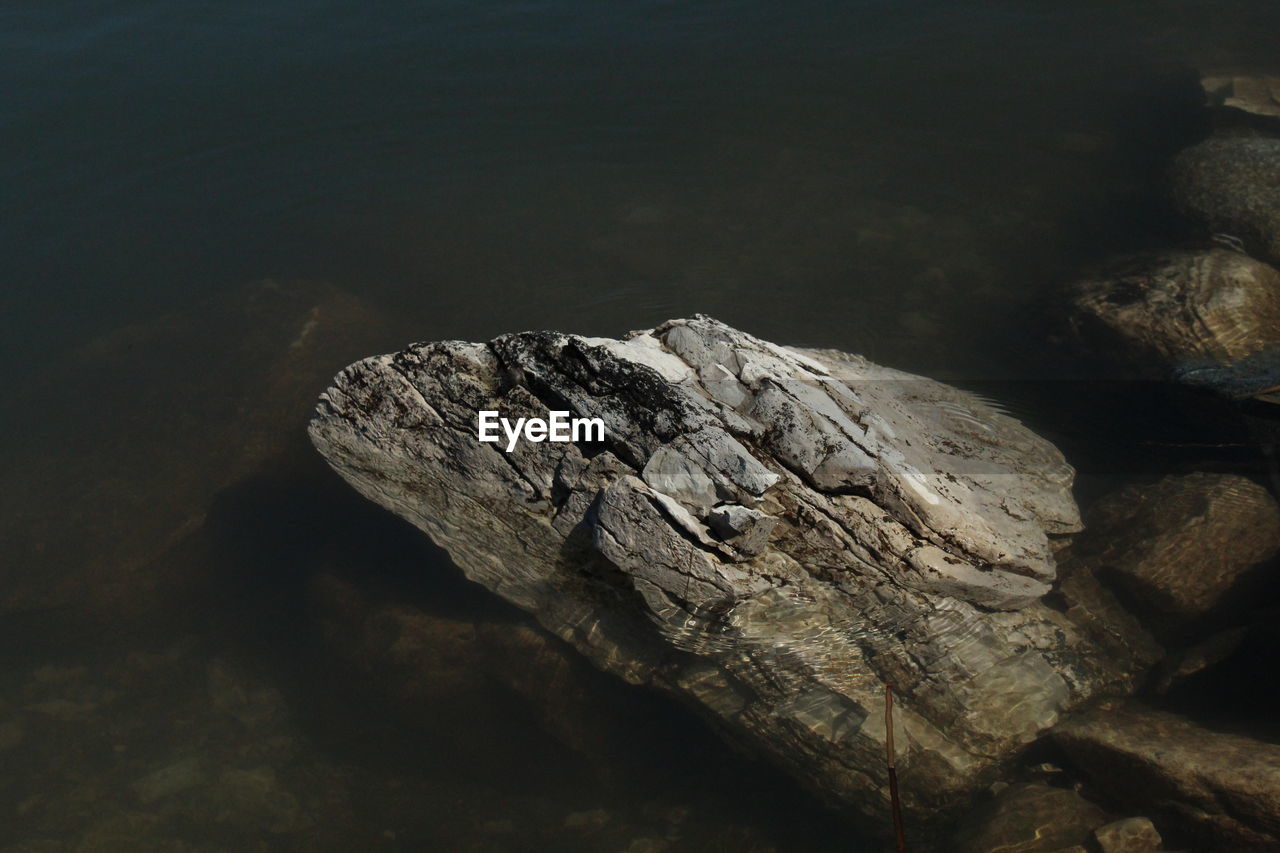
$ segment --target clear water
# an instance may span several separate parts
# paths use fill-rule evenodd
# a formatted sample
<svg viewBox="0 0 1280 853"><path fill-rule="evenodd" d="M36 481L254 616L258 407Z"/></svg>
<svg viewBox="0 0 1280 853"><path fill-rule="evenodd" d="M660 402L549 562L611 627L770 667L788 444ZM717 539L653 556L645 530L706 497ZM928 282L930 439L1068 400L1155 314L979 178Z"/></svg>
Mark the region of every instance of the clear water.
<svg viewBox="0 0 1280 853"><path fill-rule="evenodd" d="M843 823L664 701L581 673L600 717L622 720L583 753L548 735L523 702L500 692L483 714L445 708L424 719L343 673L314 627L314 574L376 578L448 619L515 622L521 619L452 577L441 554L334 483L294 431L277 454L224 487L226 445L242 441L235 404L182 395L214 375L254 377L238 326L186 319L236 301L248 281L328 281L391 319L359 344L331 351L332 366L415 339L480 339L531 327L610 335L701 310L776 342L838 347L933 376L1000 385L1013 409L1059 440L1086 474L1082 495L1140 467L1258 467L1256 447L1203 449L1169 424L1169 409L1093 383L1047 381L1074 373L1054 347L1053 291L1088 263L1122 250L1170 244L1181 238L1159 199L1159 171L1170 153L1202 134L1197 71L1273 64L1280 6L1255 0L1154 0L1130 3L971 2L388 2L365 7L333 2L0 2L0 306L5 322L0 432L11 560L0 579L23 577L36 529L64 531L49 543L69 577L101 555L82 527L151 536L143 518L188 509L201 516L198 536L163 558L163 571L211 577L202 606L170 609L168 621L84 617L78 608L37 603L6 617L0 728L12 721L0 790L0 845L43 838L104 849L133 833L213 849L259 843L288 850L321 836L335 849L626 849L634 838L674 839L672 849L849 850L859 843ZM280 832L171 805L206 785L144 802L136 781L195 752L209 780L226 767L273 768L277 787L236 775L223 788L284 790L318 815L302 830L285 803L272 813ZM223 665L279 694L279 720L234 723L208 709ZM1100 431L1097 400L1119 399L1124 413ZM287 430L306 417L306 403L272 415ZM265 736L294 740L286 752L256 752ZM1251 437L1214 427L1212 442L1251 444ZM118 497L142 467L149 490ZM33 481L54 495L27 500Z"/></svg>

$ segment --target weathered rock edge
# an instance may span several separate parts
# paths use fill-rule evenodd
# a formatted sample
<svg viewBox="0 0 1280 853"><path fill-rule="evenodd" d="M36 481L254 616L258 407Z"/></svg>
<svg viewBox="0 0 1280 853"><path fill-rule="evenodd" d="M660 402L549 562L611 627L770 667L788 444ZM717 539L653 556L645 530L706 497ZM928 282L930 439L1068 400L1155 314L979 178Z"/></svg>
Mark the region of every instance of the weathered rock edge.
<svg viewBox="0 0 1280 853"><path fill-rule="evenodd" d="M895 684L898 767L908 819L917 827L953 816L1013 755L1069 709L1098 694L1128 691L1145 662L1142 643L1107 625L1107 600L1087 575L1071 578L1045 603L1056 573L1048 534L1078 530L1070 467L1050 444L973 395L843 353L785 349L700 316L613 340L543 332L506 335L486 344L430 343L355 363L322 395L310 427L311 440L335 470L363 495L412 522L445 548L468 577L524 608L608 672L674 692L704 710L733 737L765 753L829 799L887 826L882 684ZM607 423L604 444L522 443L510 454L476 439L477 411L486 408L515 419L562 409Z"/></svg>

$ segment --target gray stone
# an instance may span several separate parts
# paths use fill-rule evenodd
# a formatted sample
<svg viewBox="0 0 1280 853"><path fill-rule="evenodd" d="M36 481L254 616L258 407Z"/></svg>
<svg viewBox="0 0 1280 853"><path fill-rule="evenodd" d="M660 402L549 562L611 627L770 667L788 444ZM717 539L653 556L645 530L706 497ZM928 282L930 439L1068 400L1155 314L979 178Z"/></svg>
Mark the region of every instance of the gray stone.
<svg viewBox="0 0 1280 853"><path fill-rule="evenodd" d="M1078 703L1129 690L1148 661L1127 638L1127 627L1108 628L1115 645L1096 644L1089 624L1041 601L1057 576L1050 536L1079 529L1070 468L1055 448L988 404L962 391L841 352L788 350L700 316L615 340L543 332L506 335L487 344L427 343L351 365L321 398L309 431L316 448L357 491L428 532L468 577L523 608L606 672L673 692L834 802L853 808L879 831L887 824L883 682L896 686L897 767L909 821L921 838L956 815L1018 751ZM518 446L510 455L475 439L476 410L535 412L534 398L607 423L606 447L542 442ZM725 383L729 374L743 398L704 387L700 376ZM767 517L774 523L761 551L752 552ZM1075 613L1091 620L1096 609L1077 607Z"/></svg>
<svg viewBox="0 0 1280 853"><path fill-rule="evenodd" d="M1054 732L1054 739L1087 774L1098 789L1118 801L1178 827L1212 849L1280 850L1280 746L1237 735L1211 731L1178 716L1134 705L1123 709L1096 711L1061 724Z"/></svg>
<svg viewBox="0 0 1280 853"><path fill-rule="evenodd" d="M755 556L764 550L768 543L769 537L778 520L758 510L738 505L726 505L713 509L708 518L708 522L714 532L723 539L727 540L740 552L749 556Z"/></svg>
<svg viewBox="0 0 1280 853"><path fill-rule="evenodd" d="M646 465L642 473L643 480L656 491L666 494L703 513L717 501L717 495L714 482L697 462L669 447L662 447L655 452Z"/></svg>
<svg viewBox="0 0 1280 853"><path fill-rule="evenodd" d="M1163 840L1153 823L1145 817L1132 817L1109 823L1094 830L1094 836L1103 853L1140 853L1140 851L1159 850Z"/></svg>
<svg viewBox="0 0 1280 853"><path fill-rule="evenodd" d="M1180 153L1174 161L1171 176L1171 195L1180 211L1206 234L1236 242L1255 257L1273 263L1280 262L1280 139L1246 138L1212 138Z"/></svg>

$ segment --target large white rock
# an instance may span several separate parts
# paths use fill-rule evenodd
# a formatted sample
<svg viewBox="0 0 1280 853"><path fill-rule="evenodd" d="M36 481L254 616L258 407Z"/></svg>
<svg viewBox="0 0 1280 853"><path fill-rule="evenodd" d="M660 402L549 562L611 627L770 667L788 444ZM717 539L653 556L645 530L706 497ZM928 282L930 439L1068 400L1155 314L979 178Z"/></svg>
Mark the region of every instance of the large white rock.
<svg viewBox="0 0 1280 853"><path fill-rule="evenodd" d="M883 684L895 686L898 765L906 811L917 835L963 808L1007 760L1072 706L1103 693L1126 692L1147 659L1122 631L1083 623L1098 609L1072 599L1088 580L1064 586L1052 608L1042 600L1056 579L1050 536L1079 529L1071 490L1073 472L1054 447L990 405L954 388L836 352L791 350L699 316L612 341L552 333L513 334L485 344L427 343L353 364L322 396L310 428L312 440L331 465L362 494L414 523L445 548L467 576L531 612L602 668L632 682L653 684L686 699L824 795L888 827ZM565 409L608 425L604 444L522 443L510 453L475 439L476 412L484 408L514 419Z"/></svg>

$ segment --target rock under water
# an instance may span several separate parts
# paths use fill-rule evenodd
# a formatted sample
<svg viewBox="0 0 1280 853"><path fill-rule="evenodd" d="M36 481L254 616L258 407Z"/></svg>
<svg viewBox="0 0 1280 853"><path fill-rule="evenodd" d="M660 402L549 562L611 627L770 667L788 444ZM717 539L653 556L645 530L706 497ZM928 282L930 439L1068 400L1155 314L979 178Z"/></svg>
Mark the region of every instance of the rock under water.
<svg viewBox="0 0 1280 853"><path fill-rule="evenodd" d="M1204 234L1235 243L1253 256L1271 263L1280 262L1280 164L1280 139L1215 137L1184 150L1175 158L1171 173L1171 197L1178 210Z"/></svg>
<svg viewBox="0 0 1280 853"><path fill-rule="evenodd" d="M614 340L544 332L507 335L487 343L424 343L350 365L322 396L309 429L313 442L334 469L363 495L414 523L442 546L468 577L527 610L601 668L634 683L658 686L699 707L735 740L754 746L828 799L887 827L883 684L894 685L897 764L909 825L921 832L954 817L1015 753L1075 706L1101 695L1128 692L1150 659L1149 645L1122 627L1099 632L1087 584L1063 585L1047 603L1056 575L1051 536L1079 529L1070 468L1055 448L991 405L957 389L839 352L788 349L699 316ZM477 413L485 409L513 419L563 410L607 424L603 443L518 443L511 453L476 439Z"/></svg>
<svg viewBox="0 0 1280 853"><path fill-rule="evenodd" d="M1245 255L1223 249L1203 251L1176 250L1118 259L1072 288L1072 325L1085 342L1113 353L1133 377L1168 378L1237 398L1264 393L1280 384L1280 272Z"/></svg>
<svg viewBox="0 0 1280 853"><path fill-rule="evenodd" d="M1179 828L1198 843L1195 849L1280 851L1280 746L1239 735L1212 731L1176 715L1135 705L1124 708L1093 712L1067 722L1054 731L1054 738L1067 754L1089 774L1094 784L1117 800L1147 810Z"/></svg>

